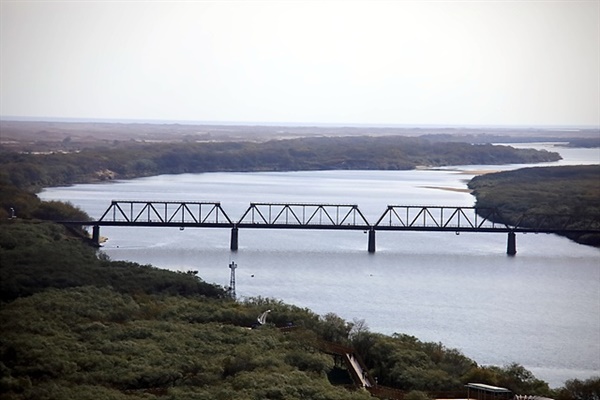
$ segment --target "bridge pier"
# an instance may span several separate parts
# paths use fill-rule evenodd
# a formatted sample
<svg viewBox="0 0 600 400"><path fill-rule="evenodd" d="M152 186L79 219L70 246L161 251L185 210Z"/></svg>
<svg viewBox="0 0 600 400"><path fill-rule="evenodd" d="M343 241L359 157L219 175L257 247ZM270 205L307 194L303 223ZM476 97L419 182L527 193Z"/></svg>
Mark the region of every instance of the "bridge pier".
<svg viewBox="0 0 600 400"><path fill-rule="evenodd" d="M511 256L515 256L517 252L516 247L516 236L515 232L511 231L508 233L507 248L507 254Z"/></svg>
<svg viewBox="0 0 600 400"><path fill-rule="evenodd" d="M239 227L238 229L237 225L234 225L231 231L230 248L231 251L237 251L238 249L238 237Z"/></svg>
<svg viewBox="0 0 600 400"><path fill-rule="evenodd" d="M94 225L92 229L92 241L95 245L100 246L100 226L98 225Z"/></svg>
<svg viewBox="0 0 600 400"><path fill-rule="evenodd" d="M372 226L369 230L368 235L368 252L371 253L375 253L376 251L376 241L375 230Z"/></svg>

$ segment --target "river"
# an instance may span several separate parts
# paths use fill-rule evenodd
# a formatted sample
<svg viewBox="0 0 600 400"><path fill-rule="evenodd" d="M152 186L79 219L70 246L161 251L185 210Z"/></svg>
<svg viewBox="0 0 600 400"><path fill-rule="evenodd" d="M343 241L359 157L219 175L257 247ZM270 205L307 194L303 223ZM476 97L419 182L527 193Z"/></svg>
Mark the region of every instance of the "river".
<svg viewBox="0 0 600 400"><path fill-rule="evenodd" d="M238 298L269 297L312 310L321 315L332 312L347 320L364 320L371 331L389 334L404 333L459 349L482 365L504 365L517 361L553 387L561 386L566 379L600 376L600 250L584 246L555 235L517 234L517 256L506 256L506 234L485 233L403 232L377 232L377 250L375 254L367 253L367 235L360 231L239 230L239 251L229 251L230 229L103 228L100 234L109 238L102 250L114 260L129 260L173 270L197 270L203 280L225 286L229 283L229 262L237 262L236 285ZM369 222L374 223L389 205L426 205L473 206L475 198L466 191L466 182L481 171L516 169L524 165L478 165L404 171L334 171L192 174L168 175L99 184L88 184L46 189L40 194L41 199L70 201L96 218L100 217L112 200L197 201L219 201L230 218L238 220L251 202L357 204ZM561 152L564 160L542 165L600 164L599 149L567 149L548 143L534 146Z"/></svg>

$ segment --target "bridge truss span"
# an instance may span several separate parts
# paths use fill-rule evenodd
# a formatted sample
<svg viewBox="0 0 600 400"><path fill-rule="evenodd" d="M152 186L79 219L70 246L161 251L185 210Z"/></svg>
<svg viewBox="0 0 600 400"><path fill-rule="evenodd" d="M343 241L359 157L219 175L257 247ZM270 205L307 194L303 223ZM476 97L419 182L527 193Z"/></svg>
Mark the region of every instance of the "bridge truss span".
<svg viewBox="0 0 600 400"><path fill-rule="evenodd" d="M285 203L251 203L249 207L242 216L237 225L251 227L278 227L324 229L368 229L370 224L359 209L357 205L343 204Z"/></svg>
<svg viewBox="0 0 600 400"><path fill-rule="evenodd" d="M100 226L174 227L185 228L231 228L230 250L238 250L239 229L297 229L320 230L360 230L368 234L368 253L376 252L376 231L419 231L508 233L507 254L516 255L516 233L556 233L566 235L600 234L600 215L537 214L533 213L518 215L502 215L494 208L450 206L413 206L389 205L375 224L370 224L356 204L282 203L251 203L238 221L231 220L218 202L178 201L136 201L114 200L97 221L59 221L64 224L74 226L92 226L92 241L100 246Z"/></svg>
<svg viewBox="0 0 600 400"><path fill-rule="evenodd" d="M386 210L375 224L374 227L378 230L432 230L441 231L445 230L454 231L460 231L464 230L473 231L507 231L511 229L504 223L497 221L504 221L495 208L464 207L448 206L411 206L389 205Z"/></svg>
<svg viewBox="0 0 600 400"><path fill-rule="evenodd" d="M135 224L144 225L153 224L187 226L193 225L198 226L217 226L221 225L230 226L234 224L222 208L219 202L195 202L173 201L129 201L113 200L108 208L100 218L98 222L105 224Z"/></svg>

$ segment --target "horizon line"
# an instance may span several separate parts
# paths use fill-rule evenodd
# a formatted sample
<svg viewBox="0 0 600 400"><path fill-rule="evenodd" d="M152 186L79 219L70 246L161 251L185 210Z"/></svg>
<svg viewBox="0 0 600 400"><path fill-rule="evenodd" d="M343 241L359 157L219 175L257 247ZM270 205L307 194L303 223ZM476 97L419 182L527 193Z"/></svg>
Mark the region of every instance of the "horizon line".
<svg viewBox="0 0 600 400"><path fill-rule="evenodd" d="M459 128L474 129L485 129L489 128L500 129L594 129L600 129L600 125L572 124L568 125L534 124L422 124L400 123L351 123L329 122L291 122L247 121L211 121L189 120L118 118L89 118L67 117L39 117L17 116L0 116L0 121L23 122L48 122L126 124L173 125L245 126L290 127L369 128L392 128L405 129L438 128L455 129Z"/></svg>

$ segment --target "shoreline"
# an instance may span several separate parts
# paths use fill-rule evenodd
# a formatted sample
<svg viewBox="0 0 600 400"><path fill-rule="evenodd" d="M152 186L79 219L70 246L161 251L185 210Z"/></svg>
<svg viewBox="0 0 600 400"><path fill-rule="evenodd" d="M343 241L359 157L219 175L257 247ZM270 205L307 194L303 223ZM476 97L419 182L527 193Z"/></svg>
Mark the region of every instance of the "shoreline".
<svg viewBox="0 0 600 400"><path fill-rule="evenodd" d="M448 187L438 186L419 186L419 187L428 189L432 189L448 191L455 192L468 193L472 193L471 189L465 188L466 189Z"/></svg>

